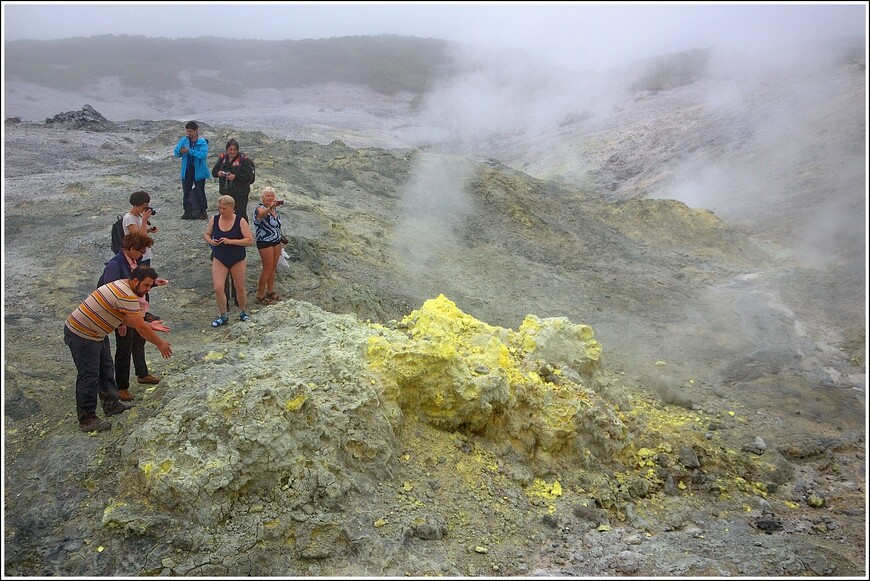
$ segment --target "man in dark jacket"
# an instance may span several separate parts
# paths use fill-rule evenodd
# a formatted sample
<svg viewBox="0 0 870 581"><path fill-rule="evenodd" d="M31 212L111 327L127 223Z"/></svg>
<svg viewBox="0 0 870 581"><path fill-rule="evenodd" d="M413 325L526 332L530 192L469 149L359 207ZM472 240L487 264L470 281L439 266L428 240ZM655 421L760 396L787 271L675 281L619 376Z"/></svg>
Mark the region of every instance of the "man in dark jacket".
<svg viewBox="0 0 870 581"><path fill-rule="evenodd" d="M145 339L134 329L121 324L115 331L116 350L114 358L115 370L115 379L117 384L119 399L123 401L130 401L134 399L133 395L129 392L131 355L139 384L158 384L161 378L150 374L145 357ZM138 266L138 262L154 241L148 235L137 233L131 233L124 236L121 249L106 265L97 286L102 286L110 282L129 279L132 271ZM154 286L164 285L169 281L159 278L154 281Z"/></svg>

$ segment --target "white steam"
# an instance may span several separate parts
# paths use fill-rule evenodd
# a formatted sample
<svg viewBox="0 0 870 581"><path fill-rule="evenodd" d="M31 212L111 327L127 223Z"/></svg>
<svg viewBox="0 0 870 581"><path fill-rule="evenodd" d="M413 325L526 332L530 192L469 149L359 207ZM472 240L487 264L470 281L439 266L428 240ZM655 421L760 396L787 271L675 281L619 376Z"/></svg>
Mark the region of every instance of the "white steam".
<svg viewBox="0 0 870 581"><path fill-rule="evenodd" d="M753 228L790 230L794 246L805 254L807 243L816 249L814 260L843 248L842 230L862 230L855 216L864 215L866 184L865 78L854 69L867 64L849 55L845 42L784 47L771 41L765 53L756 43L751 52L710 50L706 66L681 85L665 81L659 91L639 83L656 65L655 58L618 70L580 74L551 66L514 52L501 52L468 45L455 55L464 71L425 96L419 122L431 131L420 139L437 152L481 158L493 158L537 177L561 180L615 199L642 197L678 199L693 207L712 209L721 219ZM439 187L461 192L461 185L443 182ZM832 234L823 240L819 230ZM600 170L613 166L612 175Z"/></svg>
<svg viewBox="0 0 870 581"><path fill-rule="evenodd" d="M411 177L402 191L401 217L393 237L393 252L398 263L404 265L412 280L419 285L419 291L425 296L434 296L443 291L433 284L437 277L439 260L446 256L455 256L457 240L456 228L461 225L469 206L463 187L471 167L465 158L431 154L415 158Z"/></svg>

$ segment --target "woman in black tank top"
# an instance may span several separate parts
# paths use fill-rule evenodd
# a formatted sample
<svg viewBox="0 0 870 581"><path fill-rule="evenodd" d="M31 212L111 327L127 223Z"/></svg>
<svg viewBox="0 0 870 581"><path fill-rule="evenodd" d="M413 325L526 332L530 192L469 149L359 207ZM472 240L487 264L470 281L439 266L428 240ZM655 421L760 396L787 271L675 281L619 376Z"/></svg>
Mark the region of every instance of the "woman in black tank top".
<svg viewBox="0 0 870 581"><path fill-rule="evenodd" d="M223 195L218 200L218 213L208 224L204 237L207 243L213 248L214 256L212 263L212 279L220 314L212 323L213 328L220 326L228 322L228 303L225 291L225 282L228 272L231 274L240 309L240 321L247 321L250 317L246 311L247 301L245 286L246 264L246 247L254 243L253 235L246 220L234 213L234 200L231 196Z"/></svg>

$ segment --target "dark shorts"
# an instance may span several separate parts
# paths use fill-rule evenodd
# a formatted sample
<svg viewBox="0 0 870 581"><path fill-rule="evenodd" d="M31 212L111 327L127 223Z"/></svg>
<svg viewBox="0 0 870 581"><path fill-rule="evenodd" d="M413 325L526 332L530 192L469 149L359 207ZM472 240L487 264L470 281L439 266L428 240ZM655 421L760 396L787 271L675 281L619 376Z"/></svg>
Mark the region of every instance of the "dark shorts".
<svg viewBox="0 0 870 581"><path fill-rule="evenodd" d="M279 239L278 241L270 242L265 242L257 241L256 245L258 249L262 249L267 248L278 245L281 243Z"/></svg>
<svg viewBox="0 0 870 581"><path fill-rule="evenodd" d="M230 245L218 245L212 247L213 251L213 258L216 259L229 269L246 258L246 254L245 247Z"/></svg>
<svg viewBox="0 0 870 581"><path fill-rule="evenodd" d="M240 262L245 260L246 256L237 257L239 256L233 256L231 257L217 257L218 261L229 269L230 269L236 264Z"/></svg>

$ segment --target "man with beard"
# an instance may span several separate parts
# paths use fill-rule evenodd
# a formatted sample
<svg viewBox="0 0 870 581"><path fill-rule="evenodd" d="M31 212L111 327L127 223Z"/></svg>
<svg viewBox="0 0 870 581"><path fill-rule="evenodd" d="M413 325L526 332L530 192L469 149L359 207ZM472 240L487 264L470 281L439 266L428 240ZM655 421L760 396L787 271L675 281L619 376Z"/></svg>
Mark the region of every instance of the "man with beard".
<svg viewBox="0 0 870 581"><path fill-rule="evenodd" d="M158 278L156 271L149 266L137 266L131 273L129 278L110 282L99 287L67 318L64 329L64 342L69 347L77 370L76 389L76 404L80 430L85 432L109 430L113 424L107 420L100 420L96 414L97 401L101 399L103 411L106 416L118 415L131 408L120 401L115 376L115 370L108 335L122 324L134 330L157 347L163 357L168 358L172 356L171 344L157 336L156 331L169 332L169 328L161 321L146 323L140 310L139 298L145 296Z"/></svg>

